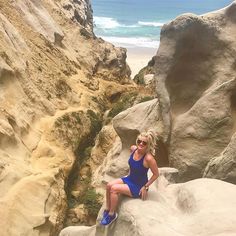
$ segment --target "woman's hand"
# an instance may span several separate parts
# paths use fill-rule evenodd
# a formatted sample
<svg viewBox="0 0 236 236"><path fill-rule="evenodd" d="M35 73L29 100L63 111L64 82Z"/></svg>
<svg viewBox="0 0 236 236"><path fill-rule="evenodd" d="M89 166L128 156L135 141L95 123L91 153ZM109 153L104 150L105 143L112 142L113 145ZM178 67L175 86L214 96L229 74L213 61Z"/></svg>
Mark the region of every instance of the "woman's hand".
<svg viewBox="0 0 236 236"><path fill-rule="evenodd" d="M147 191L144 185L140 190L139 195L140 195L142 200L146 200L147 196Z"/></svg>

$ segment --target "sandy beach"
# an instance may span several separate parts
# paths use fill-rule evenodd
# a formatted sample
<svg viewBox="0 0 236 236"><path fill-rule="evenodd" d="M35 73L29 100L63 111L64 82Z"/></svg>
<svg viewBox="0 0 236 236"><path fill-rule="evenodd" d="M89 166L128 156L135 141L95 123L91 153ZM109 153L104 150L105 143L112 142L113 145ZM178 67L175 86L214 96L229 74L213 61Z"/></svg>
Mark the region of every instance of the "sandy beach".
<svg viewBox="0 0 236 236"><path fill-rule="evenodd" d="M132 72L131 77L133 78L142 68L146 66L153 56L156 55L157 49L153 48L135 47L137 48L127 48L127 62Z"/></svg>

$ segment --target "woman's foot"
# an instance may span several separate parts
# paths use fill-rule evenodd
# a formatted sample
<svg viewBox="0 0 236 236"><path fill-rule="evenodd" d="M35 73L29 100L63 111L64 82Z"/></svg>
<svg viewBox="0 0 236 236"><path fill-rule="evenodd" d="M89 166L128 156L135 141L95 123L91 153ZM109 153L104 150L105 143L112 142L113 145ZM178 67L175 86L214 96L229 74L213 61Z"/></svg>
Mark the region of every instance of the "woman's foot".
<svg viewBox="0 0 236 236"><path fill-rule="evenodd" d="M101 220L101 225L104 225L105 226L110 224L116 220L118 216L118 215L119 214L115 213L112 215L106 214L108 215Z"/></svg>
<svg viewBox="0 0 236 236"><path fill-rule="evenodd" d="M102 218L104 218L109 214L109 210L105 209L103 212Z"/></svg>

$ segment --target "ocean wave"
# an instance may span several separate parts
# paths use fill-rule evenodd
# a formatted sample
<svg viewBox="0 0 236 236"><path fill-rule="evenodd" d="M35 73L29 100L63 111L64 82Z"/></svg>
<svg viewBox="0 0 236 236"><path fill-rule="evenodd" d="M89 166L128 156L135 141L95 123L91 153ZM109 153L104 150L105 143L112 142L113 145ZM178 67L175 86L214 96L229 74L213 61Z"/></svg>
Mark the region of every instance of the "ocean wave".
<svg viewBox="0 0 236 236"><path fill-rule="evenodd" d="M159 46L159 41L150 39L151 38L143 37L136 37L138 38L130 37L121 37L99 36L101 37L106 41L113 43L116 47L117 46L128 48L139 47L154 48L158 48Z"/></svg>
<svg viewBox="0 0 236 236"><path fill-rule="evenodd" d="M166 23L160 22L152 22L138 21L138 24L142 26L152 26L157 27L161 27Z"/></svg>
<svg viewBox="0 0 236 236"><path fill-rule="evenodd" d="M136 28L145 26L160 27L164 25L164 23L162 22L151 22L139 21L135 24L128 25L124 24L120 24L116 19L109 17L104 17L94 16L94 20L95 26L96 28L107 29L112 29L120 27L121 28Z"/></svg>
<svg viewBox="0 0 236 236"><path fill-rule="evenodd" d="M95 26L98 28L110 29L114 28L122 26L121 25L121 24L113 18L107 17L100 17L94 16L93 20L94 19Z"/></svg>

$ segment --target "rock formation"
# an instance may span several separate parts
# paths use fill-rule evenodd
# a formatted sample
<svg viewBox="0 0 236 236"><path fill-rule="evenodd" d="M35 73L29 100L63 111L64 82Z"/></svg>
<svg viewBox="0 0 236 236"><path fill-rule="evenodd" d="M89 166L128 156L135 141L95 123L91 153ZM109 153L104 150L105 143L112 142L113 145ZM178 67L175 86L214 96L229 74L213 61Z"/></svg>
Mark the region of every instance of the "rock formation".
<svg viewBox="0 0 236 236"><path fill-rule="evenodd" d="M63 226L67 208L67 196L65 190L73 179L73 170L79 165L87 148L101 127L102 117L113 101L117 100L123 92L132 91L137 87L129 80L130 70L126 62L126 49L118 48L97 38L93 33L91 4L89 0L74 1L70 0L51 1L41 0L36 1L24 0L0 1L0 168L0 224L2 236L31 235L45 235L56 236ZM99 142L99 136L88 164L90 169L101 164L92 177L93 185L102 192L102 185L111 179L126 174L129 147L134 141L137 134L150 128L157 132L169 149L169 159L165 156L164 161L179 170L179 182L204 177L216 178L236 184L235 145L236 109L235 48L236 1L227 8L201 16L186 14L165 25L162 29L160 47L155 58L157 99L139 104L119 114L113 121L118 138L111 129L101 131L112 139ZM136 235L156 235L155 227L164 235L207 235L230 236L235 233L235 186L218 180L203 179L190 181L186 183L165 186L162 177L158 182L158 187L153 185L148 201L141 203L138 199L130 201L126 198L122 203L117 224L107 232L114 235L126 235L127 232ZM100 227L83 227L79 229L81 235L100 235L104 233ZM143 218L143 211L151 208L152 212ZM87 175L87 166L80 172L82 177ZM82 207L74 209L73 213L79 213ZM111 148L111 143L115 143L108 153L103 148ZM69 233L75 230L70 228Z"/></svg>
<svg viewBox="0 0 236 236"><path fill-rule="evenodd" d="M165 187L164 183L164 179L160 178L156 185L151 187L149 194L149 198L146 202L138 199L123 198L119 210L119 216L116 222L105 230L103 226L97 226L96 232L95 236L103 236L105 231L109 235L117 236L122 235L128 236L131 235L139 236L144 235L157 236L155 235L170 236L194 235L205 236L211 235L220 236L233 236L236 231L235 220L234 216L236 212L236 202L233 196L236 192L236 186L219 180L203 179L197 179L181 184L172 184Z"/></svg>
<svg viewBox="0 0 236 236"><path fill-rule="evenodd" d="M201 16L186 14L178 17L171 22L163 26L161 33L161 44L155 57L156 79L156 89L158 100L156 120L161 126L155 128L151 123L143 129L154 128L159 133L169 150L169 157L165 162L178 169L180 174L180 181L185 181L201 177L219 178L236 184L235 174L236 176L234 148L236 90L235 67L235 60L233 52L236 50L234 32L235 22L233 17L236 3L233 3L227 8ZM114 120L114 126L121 139L122 145L122 153L129 146L136 136L143 128L137 120L133 118L133 114L139 114L140 111L127 110L127 113L117 116L118 121ZM143 110L140 116L148 120L152 118ZM132 127L137 121L137 129ZM116 129L118 123L120 128ZM121 135L119 130L123 131Z"/></svg>
<svg viewBox="0 0 236 236"><path fill-rule="evenodd" d="M133 90L134 86L129 80L130 70L126 62L126 49L116 48L93 35L93 21L90 1L43 1L18 0L8 1L0 0L0 142L0 224L2 236L31 235L50 235L55 236L63 226L67 204L67 199L65 190L69 176L76 162L82 156L75 157L75 151L85 143L87 138L93 138L97 119L103 115L104 110L111 108L109 98L106 93L109 87L109 96L129 90Z"/></svg>
<svg viewBox="0 0 236 236"><path fill-rule="evenodd" d="M168 24L164 25L161 32L161 41L156 60L156 82L157 94L159 99L162 117L165 128L165 138L169 144L169 159L170 165L176 168L180 171L180 177L181 181L185 181L197 178L203 176L228 180L233 183L236 183L235 175L236 171L235 166L235 155L230 154L228 150L233 148L233 136L235 132L236 117L235 112L236 108L235 104L236 98L235 60L234 53L236 49L235 38L235 25L236 3L234 2L228 7L221 10L200 16L189 14L180 16ZM230 177L225 176L227 171L231 172ZM223 164L224 171L222 172L221 164ZM232 162L228 165L224 162Z"/></svg>
<svg viewBox="0 0 236 236"><path fill-rule="evenodd" d="M236 212L236 202L234 198L236 178L235 159L236 148L235 143L236 99L235 54L236 46L235 40L236 6L236 1L226 8L201 16L186 14L178 17L171 22L163 26L161 33L161 42L155 60L155 66L156 90L158 99L137 105L116 116L113 121L114 127L120 138L110 151L102 166L98 169L100 178L98 182L103 183L127 173L127 162L129 154L129 147L135 140L136 135L140 132L151 128L159 133L169 150L169 164L179 170L178 181L186 183L168 184L162 176L152 185L148 200L143 202L138 199L123 198L118 212L119 216L117 221L107 228L101 227L98 222L96 228L86 228L87 232L92 235L159 235L167 236L194 235L200 235L233 236L236 231L234 216ZM73 232L66 228L61 232L61 236L68 236L83 232L81 228L73 228ZM208 178L218 178L219 180Z"/></svg>
<svg viewBox="0 0 236 236"><path fill-rule="evenodd" d="M96 227L85 228L79 227L69 227L62 230L59 236L66 236L85 235L84 232L88 235L94 236L111 235L115 236L122 235L128 236L133 235L138 236L147 235L154 236L158 235L169 236L195 235L204 236L212 235L219 236L234 236L236 229L236 222L234 216L236 212L236 202L234 196L236 193L236 186L219 180L207 179L198 179L179 184L169 184L163 175L150 188L148 200L142 201L139 199L131 199L127 197L122 198L119 210L119 218L110 226L105 228L98 223ZM98 221L102 218L100 214Z"/></svg>

